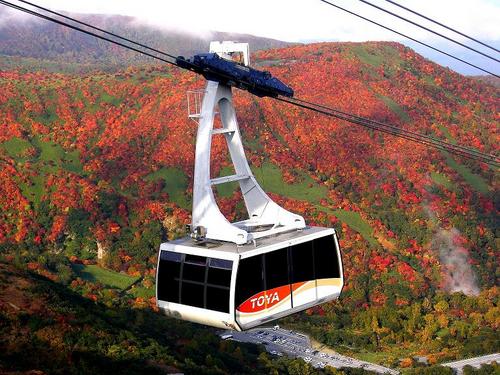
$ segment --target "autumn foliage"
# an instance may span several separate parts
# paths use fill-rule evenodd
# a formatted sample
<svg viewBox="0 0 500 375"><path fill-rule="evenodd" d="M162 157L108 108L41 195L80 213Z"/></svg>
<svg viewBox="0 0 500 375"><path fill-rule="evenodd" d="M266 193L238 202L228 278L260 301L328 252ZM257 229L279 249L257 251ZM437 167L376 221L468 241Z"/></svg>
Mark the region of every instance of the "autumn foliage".
<svg viewBox="0 0 500 375"><path fill-rule="evenodd" d="M0 71L0 177L0 243L65 250L69 256L95 258L97 243L111 254L106 264L113 269L141 273L155 265L149 262L162 238L182 234L184 225L189 223L196 124L187 118L185 92L190 89L203 87L203 80L188 72L162 67L132 68L113 74L73 75ZM494 171L484 165L446 155L434 149L335 120L236 90L235 102L248 156L255 170L269 163L278 167L285 185L299 184L307 175L311 180L307 188L324 187L325 193L321 200L291 198L285 191L272 197L282 205L305 216L310 224L335 226L340 232L347 278L346 290L360 288L357 270L369 272L375 280L391 285L403 282L410 294L397 293L388 299L401 305L441 282L440 257L433 239L438 230L458 229L464 241L460 246L483 286L495 285L498 253L494 243L495 192L498 186ZM466 145L490 153L498 151L497 123L499 110L495 88L461 76L422 58L411 50L397 43L323 43L257 52L253 58L257 67L268 70L294 88L297 97ZM241 215L241 194L236 191L220 200L222 210L231 220ZM213 164L215 173L230 164L221 139L214 141ZM338 210L361 222L364 227L345 220ZM384 294L381 286L371 285L374 296ZM134 260L126 261L118 254L125 254Z"/></svg>

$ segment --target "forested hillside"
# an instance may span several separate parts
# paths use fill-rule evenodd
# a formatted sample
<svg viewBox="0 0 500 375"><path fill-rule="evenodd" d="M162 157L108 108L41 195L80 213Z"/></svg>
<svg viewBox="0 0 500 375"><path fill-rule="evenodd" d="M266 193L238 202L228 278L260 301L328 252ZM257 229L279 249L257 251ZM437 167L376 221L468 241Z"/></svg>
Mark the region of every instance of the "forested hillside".
<svg viewBox="0 0 500 375"><path fill-rule="evenodd" d="M93 302L59 284L33 274L17 269L13 266L0 263L0 318L0 373L5 374L15 368L15 374L107 374L111 373L130 374L171 374L183 372L187 374L204 374L267 373L274 371L299 374L328 374L315 370L303 361L283 359L271 361L262 346L220 340L209 328L166 318L148 309L132 308L116 299L105 304Z"/></svg>
<svg viewBox="0 0 500 375"><path fill-rule="evenodd" d="M276 102L236 90L235 101L246 150L256 177L273 198L289 209L305 216L307 223L335 227L340 234L347 283L340 302L327 304L284 322L308 331L337 349L394 366L416 354L431 354L432 361L500 350L500 343L495 333L500 324L497 287L500 270L498 263L498 171L488 166ZM147 310L154 306L154 271L159 241L184 234L184 224L189 224L196 124L186 116L186 90L204 87L202 78L171 67L133 67L119 72L79 75L10 71L0 71L0 239L2 257L58 281L99 304L117 293L130 305ZM253 56L255 65L270 72L294 88L297 97L492 153L498 153L498 89L435 65L400 44L399 43L327 43L260 51ZM234 185L216 194L225 214L231 219L241 216L241 194ZM215 140L212 165L214 177L231 173L223 139ZM130 279L121 286L101 281L95 263ZM104 257L97 261L98 248Z"/></svg>
<svg viewBox="0 0 500 375"><path fill-rule="evenodd" d="M157 61L137 53L81 33L70 30L66 27L33 17L29 18L21 18L18 14L0 6L0 69L11 69L18 68L34 71L41 70L53 72L62 72L77 73L101 70L112 72L133 65L157 65ZM286 42L249 35L213 31L203 34L177 30L146 23L132 17L111 15L69 14L79 20L174 55L190 56L196 53L205 52L211 40L244 40L250 43L253 50L283 47L291 44Z"/></svg>

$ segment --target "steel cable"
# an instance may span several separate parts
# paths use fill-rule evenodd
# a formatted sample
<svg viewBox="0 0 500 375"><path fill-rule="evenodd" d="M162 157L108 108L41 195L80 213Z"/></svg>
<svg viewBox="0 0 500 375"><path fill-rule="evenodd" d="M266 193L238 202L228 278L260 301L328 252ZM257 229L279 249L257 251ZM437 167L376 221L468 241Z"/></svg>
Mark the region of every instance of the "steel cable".
<svg viewBox="0 0 500 375"><path fill-rule="evenodd" d="M389 124L379 122L351 114L332 108L326 106L313 103L304 100L282 97L277 98L277 100L299 107L362 126L370 129L379 131L412 141L447 152L478 161L483 162L494 167L500 167L500 161L498 157L462 146L457 145L430 137L424 134L408 131Z"/></svg>
<svg viewBox="0 0 500 375"><path fill-rule="evenodd" d="M427 20L434 23L455 33L471 40L475 42L493 50L496 52L500 53L500 50L468 35L459 31L433 19L402 5L392 0L385 0L388 2L407 11Z"/></svg>
<svg viewBox="0 0 500 375"><path fill-rule="evenodd" d="M471 47L460 42L452 38L446 36L429 28L424 26L388 10L384 8L374 4L366 0L358 0L361 2L377 9L393 16L420 28L427 31L439 36L465 48L466 48L481 55L497 62L500 62L499 60L489 55Z"/></svg>
<svg viewBox="0 0 500 375"><path fill-rule="evenodd" d="M402 129L392 125L365 118L322 105L310 102L300 99L295 99L284 97L276 97L275 99L296 106L307 109L359 125L432 147L444 151L486 163L496 167L500 165L498 158L496 156L488 154L462 146L456 145L440 140L435 139L426 135ZM176 63L139 49L70 24L9 2L4 0L0 0L0 4L16 9L35 16L112 43L181 68ZM129 39L61 14L22 0L18 0L22 2L38 8L93 29L99 31L157 53L173 58L174 56L162 51L147 46Z"/></svg>
<svg viewBox="0 0 500 375"><path fill-rule="evenodd" d="M494 73L462 59L426 43L418 40L412 37L397 31L394 29L384 25L346 9L326 0L318 0L331 6L350 14L369 22L378 26L401 36L433 50L456 60L489 74L494 76L500 79L500 76Z"/></svg>

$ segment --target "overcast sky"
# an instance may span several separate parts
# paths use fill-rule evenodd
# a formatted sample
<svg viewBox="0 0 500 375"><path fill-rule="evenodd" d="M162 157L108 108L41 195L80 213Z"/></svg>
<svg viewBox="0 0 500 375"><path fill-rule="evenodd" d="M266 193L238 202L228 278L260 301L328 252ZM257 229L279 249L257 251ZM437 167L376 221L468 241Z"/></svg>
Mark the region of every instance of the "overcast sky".
<svg viewBox="0 0 500 375"><path fill-rule="evenodd" d="M391 40L403 42L426 56L446 65L451 61L431 52L424 47L419 47L392 33L316 0L184 0L178 1L160 0L31 0L39 4L54 9L78 12L128 15L136 17L146 22L170 28L177 28L200 34L208 30L246 33L289 41L305 42L318 41L348 41ZM424 14L475 38L491 44L500 50L500 0L394 0L400 4ZM457 46L373 8L357 0L329 0L332 2L437 47L499 74L500 64L482 57ZM499 54L480 46L475 43L410 14L384 0L368 0L371 2L398 13L496 57L500 58ZM466 74L481 74L481 72L457 62L450 66L456 70Z"/></svg>

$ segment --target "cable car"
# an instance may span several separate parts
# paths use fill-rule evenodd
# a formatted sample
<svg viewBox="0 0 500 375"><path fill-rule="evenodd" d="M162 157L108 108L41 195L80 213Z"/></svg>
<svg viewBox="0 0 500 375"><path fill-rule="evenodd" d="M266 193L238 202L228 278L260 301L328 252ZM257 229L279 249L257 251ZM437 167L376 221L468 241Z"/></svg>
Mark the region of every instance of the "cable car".
<svg viewBox="0 0 500 375"><path fill-rule="evenodd" d="M216 327L244 330L334 299L339 297L343 284L342 266L337 238L334 229L307 227L302 230L282 234L242 246L227 242L198 242L189 237L162 244L159 252L157 283L157 296L159 308L171 316Z"/></svg>
<svg viewBox="0 0 500 375"><path fill-rule="evenodd" d="M208 80L199 113L191 113L188 97L188 116L199 120L197 132L193 192L192 222L190 226L190 236L161 244L158 257L156 285L156 295L158 308L169 316L217 327L245 330L275 319L297 312L339 297L343 284L343 274L338 240L334 229L307 226L303 217L281 207L268 196L255 179L245 155L234 108L230 86L217 80ZM230 223L220 211L214 196L213 185L238 181L248 216L246 220ZM212 137L224 136L235 171L235 175L212 178L210 171ZM222 127L214 128L214 116L220 116ZM241 52L249 51L247 46Z"/></svg>

